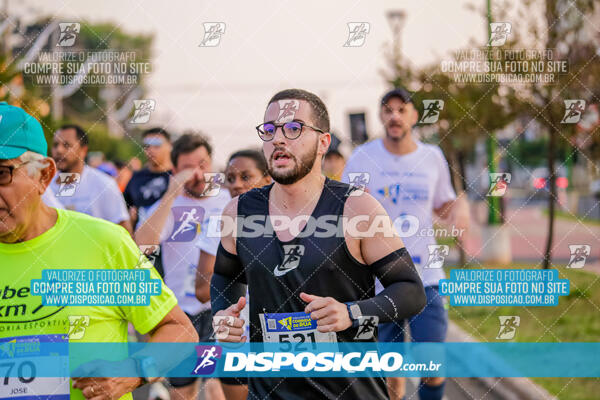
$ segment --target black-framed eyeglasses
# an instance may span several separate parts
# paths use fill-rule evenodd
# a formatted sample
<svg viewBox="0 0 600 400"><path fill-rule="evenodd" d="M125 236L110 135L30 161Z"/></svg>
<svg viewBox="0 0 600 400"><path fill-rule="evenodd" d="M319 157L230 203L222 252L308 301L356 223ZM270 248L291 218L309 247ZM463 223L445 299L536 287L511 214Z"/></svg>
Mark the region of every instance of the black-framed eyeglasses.
<svg viewBox="0 0 600 400"><path fill-rule="evenodd" d="M258 125L256 129L260 138L264 141L271 141L274 137L278 128L282 128L283 133L286 138L292 140L297 139L300 135L304 127L312 129L320 133L326 133L320 129L313 126L308 125L301 121L294 121L296 120L288 122L281 124L276 124L272 122L268 122Z"/></svg>
<svg viewBox="0 0 600 400"><path fill-rule="evenodd" d="M19 168L26 164L27 164L31 161L27 161L17 165L0 165L0 185L8 185L12 183L13 175L14 170Z"/></svg>

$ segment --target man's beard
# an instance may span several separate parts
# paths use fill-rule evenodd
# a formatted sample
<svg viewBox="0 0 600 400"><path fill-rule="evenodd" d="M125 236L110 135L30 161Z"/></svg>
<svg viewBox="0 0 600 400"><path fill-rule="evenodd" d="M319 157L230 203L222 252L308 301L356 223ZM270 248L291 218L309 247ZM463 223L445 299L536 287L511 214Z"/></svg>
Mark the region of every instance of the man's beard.
<svg viewBox="0 0 600 400"><path fill-rule="evenodd" d="M70 162L66 160L64 160L60 163L63 164L63 168L62 169L57 166L57 169L61 172L73 172L76 168L78 166L79 162L76 160Z"/></svg>
<svg viewBox="0 0 600 400"><path fill-rule="evenodd" d="M184 191L187 196L193 198L200 198L204 197L205 189L206 189L206 185L202 186L202 190L201 191L195 190L196 185L184 185Z"/></svg>
<svg viewBox="0 0 600 400"><path fill-rule="evenodd" d="M404 130L401 134L401 135L397 137L390 135L388 130L387 127L385 130L385 134L387 138L393 142L401 142L406 136L410 131L408 131Z"/></svg>
<svg viewBox="0 0 600 400"><path fill-rule="evenodd" d="M298 181L307 175L312 169L316 160L317 154L317 142L315 142L313 148L309 151L299 160L294 155L287 153L291 159L296 163L292 170L285 172L278 172L274 170L272 164L274 159L271 157L268 164L268 171L271 177L278 183L284 185L290 185ZM271 153L274 154L276 150Z"/></svg>

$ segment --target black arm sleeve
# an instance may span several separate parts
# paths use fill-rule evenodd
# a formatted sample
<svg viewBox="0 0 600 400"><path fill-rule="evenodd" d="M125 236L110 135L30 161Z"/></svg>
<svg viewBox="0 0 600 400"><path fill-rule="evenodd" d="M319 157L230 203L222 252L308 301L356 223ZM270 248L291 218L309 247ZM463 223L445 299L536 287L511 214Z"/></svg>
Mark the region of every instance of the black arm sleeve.
<svg viewBox="0 0 600 400"><path fill-rule="evenodd" d="M420 312L425 306L427 301L423 285L418 273L406 248L402 248L389 254L371 265L373 273L380 281L385 289L373 298L356 302L360 307L362 315L369 316L377 316L380 323L393 321L410 317Z"/></svg>
<svg viewBox="0 0 600 400"><path fill-rule="evenodd" d="M218 311L222 310L237 302L239 298L245 296L246 292L246 281L243 266L238 256L228 252L220 243L215 260L214 272L211 281L210 290L211 306L213 315Z"/></svg>

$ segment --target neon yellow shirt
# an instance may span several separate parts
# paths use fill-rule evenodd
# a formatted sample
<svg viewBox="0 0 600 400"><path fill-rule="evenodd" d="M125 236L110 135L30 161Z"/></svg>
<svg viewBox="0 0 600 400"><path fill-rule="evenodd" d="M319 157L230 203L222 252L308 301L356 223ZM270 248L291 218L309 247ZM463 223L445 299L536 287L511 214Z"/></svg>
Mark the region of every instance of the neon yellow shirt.
<svg viewBox="0 0 600 400"><path fill-rule="evenodd" d="M151 297L150 306L42 306L41 297L30 295L30 283L32 279L41 279L43 269L132 269L139 265L140 258L150 270L152 279L160 279L159 273L143 258L139 249L125 229L115 224L80 213L59 209L57 222L52 228L32 240L14 244L0 243L0 266L2 278L0 282L0 340L6 344L7 338L16 338L25 336L62 335L71 342L127 342L128 322L132 323L138 332L145 334L155 327L177 303L174 293L163 284L161 294ZM41 381L47 389L49 382L59 385L60 378L38 378L26 385L21 383L14 376L9 387L22 386L11 394L0 389L0 398L39 394ZM68 380L62 378L60 391L65 394L70 390L70 399L84 399L80 389L67 388ZM121 399L132 399L131 393Z"/></svg>

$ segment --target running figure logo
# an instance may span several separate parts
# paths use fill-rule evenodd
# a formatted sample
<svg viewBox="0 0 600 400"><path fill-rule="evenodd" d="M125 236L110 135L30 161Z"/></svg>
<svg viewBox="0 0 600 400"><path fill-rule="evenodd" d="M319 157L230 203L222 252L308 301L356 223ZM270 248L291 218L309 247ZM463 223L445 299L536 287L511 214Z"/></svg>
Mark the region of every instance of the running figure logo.
<svg viewBox="0 0 600 400"><path fill-rule="evenodd" d="M511 23L507 22L499 22L495 23L490 23L490 29L491 33L488 45L493 47L500 46L504 45L510 33L512 28Z"/></svg>
<svg viewBox="0 0 600 400"><path fill-rule="evenodd" d="M225 32L226 23L220 22L207 22L203 24L205 33L202 41L198 47L215 47L219 45L222 36Z"/></svg>
<svg viewBox="0 0 600 400"><path fill-rule="evenodd" d="M222 347L217 345L201 345L196 347L198 358L196 366L192 372L193 375L206 375L211 374L216 370L217 359L221 358L222 352Z"/></svg>
<svg viewBox="0 0 600 400"><path fill-rule="evenodd" d="M70 47L74 44L78 34L80 31L80 23L59 23L60 35L56 46L63 47Z"/></svg>
<svg viewBox="0 0 600 400"><path fill-rule="evenodd" d="M561 121L562 124L571 124L578 123L582 116L586 106L586 101L581 99L572 99L570 100L564 100L565 108L565 113L563 118Z"/></svg>
<svg viewBox="0 0 600 400"><path fill-rule="evenodd" d="M156 261L160 254L160 245L156 244L151 245L140 245L139 247L141 251L140 257L136 266L136 268L148 268L151 266L148 264L148 260L153 267Z"/></svg>
<svg viewBox="0 0 600 400"><path fill-rule="evenodd" d="M291 331L292 329L292 316L285 318L278 321L279 323L287 329Z"/></svg>
<svg viewBox="0 0 600 400"><path fill-rule="evenodd" d="M71 315L68 316L69 322L69 329L68 334L69 340L75 340L82 339L84 335L86 328L89 326L90 320L89 316L81 316Z"/></svg>
<svg viewBox="0 0 600 400"><path fill-rule="evenodd" d="M516 333L516 329L520 324L520 316L499 316L500 326L498 334L496 338L498 340L510 340L514 338Z"/></svg>
<svg viewBox="0 0 600 400"><path fill-rule="evenodd" d="M367 172L355 172L351 173L348 173L348 177L349 183L352 187L356 189L349 193L349 196L359 196L366 191L368 183L370 179L370 174Z"/></svg>
<svg viewBox="0 0 600 400"><path fill-rule="evenodd" d="M212 331L210 339L214 339L221 340L226 338L229 334L229 327L233 326L234 320L234 316L213 316L212 325ZM221 321L225 321L222 325Z"/></svg>
<svg viewBox="0 0 600 400"><path fill-rule="evenodd" d="M276 121L285 123L286 122L292 122L295 118L295 114L299 109L299 100L279 100L278 102L280 110Z"/></svg>
<svg viewBox="0 0 600 400"><path fill-rule="evenodd" d="M511 180L511 173L490 173L490 187L488 191L487 196L494 197L499 197L503 196L506 192L507 187Z"/></svg>
<svg viewBox="0 0 600 400"><path fill-rule="evenodd" d="M348 25L349 33L348 38L343 47L360 47L364 45L367 35L370 31L370 23L366 22L351 22L346 25Z"/></svg>
<svg viewBox="0 0 600 400"><path fill-rule="evenodd" d="M437 122L439 118L440 113L443 109L444 105L444 101L440 99L435 99L431 100L423 100L423 105L424 109L422 117L418 123L425 124L429 124Z"/></svg>
<svg viewBox="0 0 600 400"><path fill-rule="evenodd" d="M432 269L437 268L442 268L444 263L445 258L449 253L449 245L428 245L429 254L429 258L427 264L423 267Z"/></svg>
<svg viewBox="0 0 600 400"><path fill-rule="evenodd" d="M139 100L133 100L134 104L134 114L132 118L129 122L133 124L141 124L146 123L149 121L151 114L155 109L155 100L149 99L143 99Z"/></svg>
<svg viewBox="0 0 600 400"><path fill-rule="evenodd" d="M0 350L2 355L6 355L10 358L13 358L15 354L17 340L15 339L0 344Z"/></svg>
<svg viewBox="0 0 600 400"><path fill-rule="evenodd" d="M591 250L591 245L569 245L570 253L570 259L566 267L567 268L572 268L576 269L584 267L586 259L590 254Z"/></svg>
<svg viewBox="0 0 600 400"><path fill-rule="evenodd" d="M204 213L204 208L199 207L180 206L182 207L173 207L172 210L174 221L173 230L167 241L172 242L188 242L194 240L194 239L199 231Z"/></svg>
<svg viewBox="0 0 600 400"><path fill-rule="evenodd" d="M203 196L210 197L216 196L220 191L221 186L225 184L225 173L204 173L204 179L206 184L203 192Z"/></svg>
<svg viewBox="0 0 600 400"><path fill-rule="evenodd" d="M358 316L359 323L359 327L357 333L354 338L354 340L370 340L373 336L379 320L377 316Z"/></svg>
<svg viewBox="0 0 600 400"><path fill-rule="evenodd" d="M81 179L79 173L59 173L58 175L57 182L59 186L58 192L54 195L57 197L70 197L74 195L79 184Z"/></svg>
<svg viewBox="0 0 600 400"><path fill-rule="evenodd" d="M284 257L283 262L277 265L274 269L274 276L281 276L298 267L300 262L301 256L303 256L305 251L304 245L283 245Z"/></svg>

